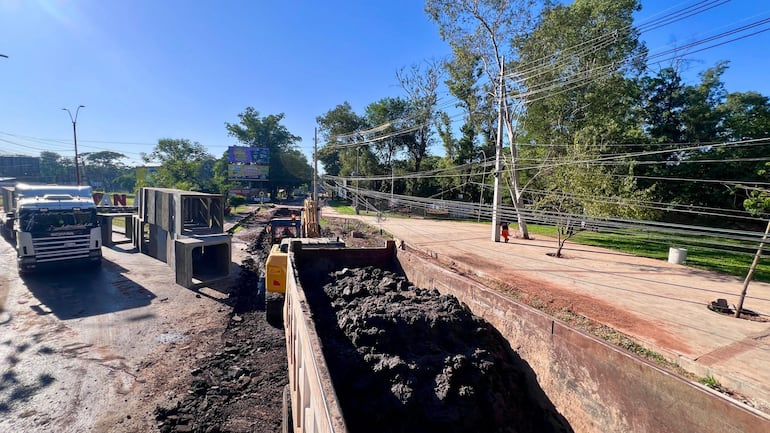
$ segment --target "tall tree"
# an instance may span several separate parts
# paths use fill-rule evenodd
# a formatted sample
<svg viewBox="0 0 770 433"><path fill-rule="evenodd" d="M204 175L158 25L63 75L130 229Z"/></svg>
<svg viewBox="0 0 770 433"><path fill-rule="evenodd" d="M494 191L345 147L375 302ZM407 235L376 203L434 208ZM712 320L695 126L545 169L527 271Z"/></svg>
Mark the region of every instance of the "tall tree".
<svg viewBox="0 0 770 433"><path fill-rule="evenodd" d="M204 169L206 161L213 161L213 158L200 143L191 141L187 139L166 139L160 139L150 155L142 155L142 159L147 163L156 162L160 164L155 179L155 186L169 188L174 188L184 190L214 192L206 190L207 181L212 177Z"/></svg>
<svg viewBox="0 0 770 433"><path fill-rule="evenodd" d="M519 155L528 157L527 177L535 206L557 214L564 223L560 227L565 230L574 218L619 216L632 210L638 214L643 209L637 204L640 197L648 197L648 191L638 191L632 173L599 164L603 155L625 151L617 143L625 143L638 137L640 131L631 113L638 92L633 77L638 76L646 52L632 26L633 12L639 9L638 0L576 0L568 5L560 5L547 9L533 32L516 40L520 57L514 64L513 70L527 96L527 105L523 120L526 125L526 145ZM622 206L603 205L596 197L610 196L623 202Z"/></svg>
<svg viewBox="0 0 770 433"><path fill-rule="evenodd" d="M392 98L388 97L372 103L367 106L365 116L368 123L378 128L377 132L366 138L371 142L371 146L383 169L382 174L395 174L396 160L399 152L414 148L419 146L416 135L414 112L414 108L408 100L401 98ZM383 191L389 186L390 192L395 193L395 180L391 178L390 182L380 184Z"/></svg>
<svg viewBox="0 0 770 433"><path fill-rule="evenodd" d="M114 189L113 181L124 173L129 169L120 160L127 157L123 154L118 152L108 151L101 151L99 152L88 152L79 154L83 159L83 165L86 169L87 177L93 181L98 181L103 189L108 192Z"/></svg>
<svg viewBox="0 0 770 433"><path fill-rule="evenodd" d="M51 183L62 183L71 182L74 177L74 166L70 160L63 158L58 153L47 151L43 151L40 155L40 170L42 179L46 182Z"/></svg>
<svg viewBox="0 0 770 433"><path fill-rule="evenodd" d="M411 114L410 119L413 124L415 141L406 147L406 152L410 159L413 172L419 172L423 160L428 154L433 132L433 121L438 100L437 91L441 75L441 70L439 64L435 62L429 62L424 70L415 64L408 70L402 68L396 75L402 87L407 94L411 105ZM412 195L419 187L420 178L413 178L407 184L407 194Z"/></svg>
<svg viewBox="0 0 770 433"><path fill-rule="evenodd" d="M511 167L510 176L513 206L517 209L519 228L522 237L529 238L525 219L522 211L524 206L519 174L517 149L515 144L519 127L518 116L522 107L518 91L508 92L506 82L501 83L506 61L510 62L518 58L517 48L514 43L515 39L526 35L532 28L532 13L536 1L529 0L426 0L426 12L438 24L441 37L451 45L456 55L460 53L470 59L478 58L487 79L487 84L482 88L484 93L496 95L502 100L502 113L500 119L506 132L511 151ZM502 136L498 140L502 144Z"/></svg>
<svg viewBox="0 0 770 433"><path fill-rule="evenodd" d="M325 173L332 176L349 175L356 170L356 159L361 157L359 148L353 144L358 140L355 132L368 128L367 120L354 113L350 104L346 101L327 112L323 115L316 118L319 128L319 133L325 144L319 149L318 157L323 166Z"/></svg>
<svg viewBox="0 0 770 433"><path fill-rule="evenodd" d="M280 123L284 117L283 113L261 117L253 107L247 107L244 112L238 115L240 122L236 124L226 123L226 128L230 136L235 137L243 146L269 148L270 158L269 180L268 184L271 194L275 197L279 189L283 188L288 191L300 185L309 183L312 179L312 168L297 147L297 143L301 141L301 137L291 134L287 128Z"/></svg>

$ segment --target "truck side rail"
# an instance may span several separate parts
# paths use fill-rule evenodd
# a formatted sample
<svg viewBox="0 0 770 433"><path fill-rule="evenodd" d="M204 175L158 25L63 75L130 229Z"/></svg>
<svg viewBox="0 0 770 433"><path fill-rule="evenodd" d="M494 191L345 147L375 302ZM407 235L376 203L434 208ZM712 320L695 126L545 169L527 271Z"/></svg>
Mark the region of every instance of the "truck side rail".
<svg viewBox="0 0 770 433"><path fill-rule="evenodd" d="M287 267L287 279L284 308L284 323L288 356L289 380L294 433L348 433L342 412L323 353L321 342L314 323L302 281L319 282L324 274L347 267L368 266L372 265L390 268L395 264L395 243L390 240L384 248L309 248L303 249L301 242L292 242Z"/></svg>
<svg viewBox="0 0 770 433"><path fill-rule="evenodd" d="M297 277L293 261L289 259L284 307L284 323L287 349L292 418L292 433L346 433L347 429L322 351L321 345L309 309L308 303Z"/></svg>

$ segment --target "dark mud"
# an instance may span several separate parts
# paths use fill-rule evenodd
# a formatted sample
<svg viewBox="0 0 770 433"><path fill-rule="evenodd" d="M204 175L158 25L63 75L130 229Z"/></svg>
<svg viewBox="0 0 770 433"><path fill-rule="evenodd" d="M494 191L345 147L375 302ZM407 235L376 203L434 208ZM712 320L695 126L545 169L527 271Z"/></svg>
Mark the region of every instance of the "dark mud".
<svg viewBox="0 0 770 433"><path fill-rule="evenodd" d="M378 268L369 267L343 270L330 274L320 290L306 292L324 347L324 351L346 421L350 432L490 432L511 433L569 431L567 427L555 426L549 412L541 409L531 396L521 364L504 339L486 322L475 316L454 297L442 295L437 291L415 288L402 276Z"/></svg>
<svg viewBox="0 0 770 433"><path fill-rule="evenodd" d="M190 386L187 394L163 407L156 408L155 414L159 431L164 433L181 432L232 433L250 432L281 433L283 389L288 382L284 331L267 323L264 308L264 293L260 291L259 281L270 244L264 235L264 225L271 215L263 215L252 219L243 225L241 236L248 240L247 252L251 255L241 262L241 271L232 289L228 303L233 309L228 326L222 337L218 350L207 357L200 360L192 371L179 373L190 375Z"/></svg>

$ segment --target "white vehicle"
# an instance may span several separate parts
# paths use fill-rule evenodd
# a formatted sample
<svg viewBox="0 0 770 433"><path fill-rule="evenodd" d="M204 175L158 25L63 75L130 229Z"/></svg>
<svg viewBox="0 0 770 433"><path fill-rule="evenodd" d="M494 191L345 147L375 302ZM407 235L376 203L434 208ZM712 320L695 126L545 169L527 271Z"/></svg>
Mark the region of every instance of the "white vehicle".
<svg viewBox="0 0 770 433"><path fill-rule="evenodd" d="M91 187L82 187L50 185L17 184L16 186L3 188L3 226L6 236L15 243L19 272L24 273L47 263L74 261L90 262L96 265L100 264L102 256L101 252L102 238L97 216L97 209L91 196Z"/></svg>

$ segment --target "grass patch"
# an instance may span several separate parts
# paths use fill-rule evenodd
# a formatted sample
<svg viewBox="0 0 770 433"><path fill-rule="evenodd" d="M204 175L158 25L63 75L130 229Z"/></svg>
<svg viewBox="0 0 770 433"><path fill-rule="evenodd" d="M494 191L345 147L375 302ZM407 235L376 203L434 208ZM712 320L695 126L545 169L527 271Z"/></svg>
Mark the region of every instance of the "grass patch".
<svg viewBox="0 0 770 433"><path fill-rule="evenodd" d="M337 200L330 200L326 203L338 213L342 215L355 215L355 211L352 206L347 203L347 201Z"/></svg>
<svg viewBox="0 0 770 433"><path fill-rule="evenodd" d="M710 375L706 375L708 376L702 377L697 381L700 383L708 387L717 390L721 390L722 386L719 381L712 376Z"/></svg>
<svg viewBox="0 0 770 433"><path fill-rule="evenodd" d="M759 245L746 242L742 242L715 237L678 235L667 242L659 238L658 234L629 229L611 233L588 231L579 232L568 240L572 243L583 245L595 246L638 256L662 260L667 260L669 247L673 245L687 249L686 265L692 267L745 278L753 259L753 252ZM770 263L761 260L753 277L754 281L770 282ZM529 231L533 234L554 237L558 236L554 226L528 225ZM720 249L717 249L709 244L718 244Z"/></svg>

